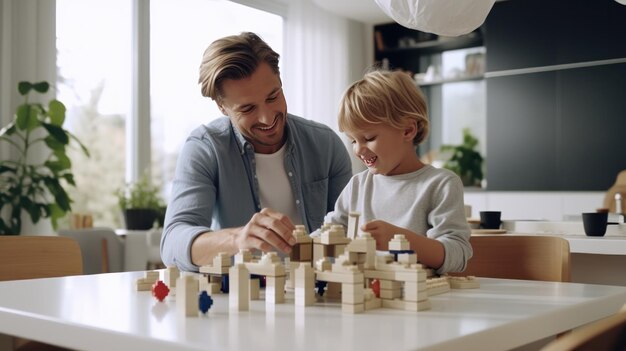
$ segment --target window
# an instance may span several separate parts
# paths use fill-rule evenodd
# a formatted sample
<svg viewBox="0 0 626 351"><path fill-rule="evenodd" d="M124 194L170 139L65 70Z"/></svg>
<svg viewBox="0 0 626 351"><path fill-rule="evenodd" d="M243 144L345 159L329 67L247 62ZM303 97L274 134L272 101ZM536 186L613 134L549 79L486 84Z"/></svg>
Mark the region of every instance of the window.
<svg viewBox="0 0 626 351"><path fill-rule="evenodd" d="M57 67L58 73L57 96L67 107L67 128L84 143L91 153L91 157L87 158L78 150L70 150L77 187L69 189L74 211L93 214L95 225L102 226L119 227L122 223L114 191L124 184L125 150L125 122L130 110L130 99L131 13L130 1L125 0L57 0Z"/></svg>
<svg viewBox="0 0 626 351"><path fill-rule="evenodd" d="M114 192L125 183L125 160L131 143L138 143L133 138L127 139L126 123L128 119L137 117L131 115L132 57L131 41L133 17L132 2L127 0L57 0L57 96L68 108L67 126L89 149L92 158L86 158L77 150L72 156L77 187L70 189L74 211L93 214L95 226L121 227L123 223ZM283 20L280 16L224 0L151 0L150 5L150 91L151 107L150 126L140 126L151 129L152 179L163 185L166 199L168 186L173 177L178 152L190 132L197 127L221 115L211 100L201 96L197 82L199 64L205 48L217 38L250 30L258 34L281 55L283 44Z"/></svg>

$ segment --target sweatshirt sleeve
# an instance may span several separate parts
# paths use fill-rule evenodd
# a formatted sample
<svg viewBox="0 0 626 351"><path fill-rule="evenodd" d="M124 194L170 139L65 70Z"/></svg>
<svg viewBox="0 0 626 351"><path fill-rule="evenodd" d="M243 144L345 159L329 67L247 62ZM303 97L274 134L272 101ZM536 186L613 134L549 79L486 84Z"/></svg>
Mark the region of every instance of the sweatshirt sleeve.
<svg viewBox="0 0 626 351"><path fill-rule="evenodd" d="M462 272L465 268L468 260L472 257L473 251L469 241L471 230L465 217L464 209L463 186L459 178L455 175L452 175L439 184L438 188L434 191L433 207L428 216L429 223L433 226L427 232L427 236L437 240L443 244L445 255L443 265L436 270L437 275L449 272Z"/></svg>

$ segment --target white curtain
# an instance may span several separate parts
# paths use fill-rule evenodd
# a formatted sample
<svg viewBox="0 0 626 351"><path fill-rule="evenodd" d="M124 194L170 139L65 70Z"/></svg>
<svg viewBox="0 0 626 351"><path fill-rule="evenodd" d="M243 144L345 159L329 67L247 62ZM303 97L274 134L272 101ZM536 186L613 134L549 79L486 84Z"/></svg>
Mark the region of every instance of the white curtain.
<svg viewBox="0 0 626 351"><path fill-rule="evenodd" d="M55 1L49 0L23 0L19 1L7 0L0 0L0 127L8 124L12 119L16 107L23 102L23 98L17 93L17 82L24 80L32 82L46 80L52 84L56 81ZM0 157L11 157L5 142L0 149ZM55 94L51 92L43 101Z"/></svg>
<svg viewBox="0 0 626 351"><path fill-rule="evenodd" d="M350 84L361 77L369 63L367 59L372 54L366 52L366 31L365 24L332 14L320 8L310 0L291 0L289 4L288 13L285 23L285 34L284 57L281 75L283 80L289 112L310 119L323 123L337 131L337 115L339 102L344 91Z"/></svg>

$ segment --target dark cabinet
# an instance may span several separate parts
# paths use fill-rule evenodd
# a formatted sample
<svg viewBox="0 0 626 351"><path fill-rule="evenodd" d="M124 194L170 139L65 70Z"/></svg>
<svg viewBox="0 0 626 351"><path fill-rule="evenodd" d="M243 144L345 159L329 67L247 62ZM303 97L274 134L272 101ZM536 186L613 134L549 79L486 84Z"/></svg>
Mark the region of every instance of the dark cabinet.
<svg viewBox="0 0 626 351"><path fill-rule="evenodd" d="M488 52L487 68L488 72L603 60L626 57L626 7L613 0L511 0L496 3L486 20L485 26L487 35L485 40Z"/></svg>
<svg viewBox="0 0 626 351"><path fill-rule="evenodd" d="M612 0L511 0L496 3L486 22L487 82L487 182L489 190L521 190L604 191L612 185L618 172L626 168L626 153L623 142L626 128L626 7Z"/></svg>
<svg viewBox="0 0 626 351"><path fill-rule="evenodd" d="M558 129L555 118L557 114L556 97L556 72L487 79L487 153L486 164L487 186L489 190L551 190L557 188L556 141L555 137Z"/></svg>

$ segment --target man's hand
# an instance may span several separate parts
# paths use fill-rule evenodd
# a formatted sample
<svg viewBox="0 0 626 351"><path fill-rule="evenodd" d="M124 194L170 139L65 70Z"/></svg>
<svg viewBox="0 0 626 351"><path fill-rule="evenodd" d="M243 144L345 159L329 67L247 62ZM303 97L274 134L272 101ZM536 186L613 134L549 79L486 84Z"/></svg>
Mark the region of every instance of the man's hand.
<svg viewBox="0 0 626 351"><path fill-rule="evenodd" d="M361 226L361 231L365 232L369 232L376 241L376 249L385 251L388 250L388 245L389 241L393 238L394 234L404 234L408 231L403 228L395 226L387 222L380 220L373 220Z"/></svg>
<svg viewBox="0 0 626 351"><path fill-rule="evenodd" d="M236 246L240 249L258 249L264 252L270 251L273 247L285 253L291 253L291 247L297 242L292 234L295 226L287 216L283 214L264 207L260 212L253 215L250 221L243 227L239 228L236 234L235 241Z"/></svg>

